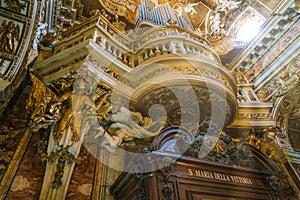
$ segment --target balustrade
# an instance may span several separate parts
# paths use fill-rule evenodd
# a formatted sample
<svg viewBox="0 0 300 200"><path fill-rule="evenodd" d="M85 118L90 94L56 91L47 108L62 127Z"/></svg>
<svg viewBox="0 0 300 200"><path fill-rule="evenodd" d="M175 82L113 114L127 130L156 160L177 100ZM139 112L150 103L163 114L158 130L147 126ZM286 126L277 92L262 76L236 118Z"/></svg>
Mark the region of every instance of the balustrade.
<svg viewBox="0 0 300 200"><path fill-rule="evenodd" d="M115 28L104 16L100 15L89 22L78 25L64 34L64 39L54 46L54 54L58 53L74 46L84 41L90 40L98 44L100 48L119 60L124 64L132 68L151 58L154 58L162 55L173 54L186 54L190 55L203 56L215 62L220 62L219 58L216 53L212 50L208 41L195 33L186 29L179 27L168 26L164 27L152 28L147 30L141 34L134 40L129 37L124 33Z"/></svg>

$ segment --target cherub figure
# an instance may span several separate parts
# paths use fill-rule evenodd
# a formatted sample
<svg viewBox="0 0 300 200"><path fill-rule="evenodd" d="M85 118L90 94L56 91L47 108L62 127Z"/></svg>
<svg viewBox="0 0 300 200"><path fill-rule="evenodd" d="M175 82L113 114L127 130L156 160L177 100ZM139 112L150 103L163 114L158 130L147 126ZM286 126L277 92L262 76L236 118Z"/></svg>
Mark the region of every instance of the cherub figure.
<svg viewBox="0 0 300 200"><path fill-rule="evenodd" d="M216 7L215 11L220 12L227 12L227 10L232 10L238 7L238 6L241 2L230 0L215 0L213 1L217 3L217 7Z"/></svg>
<svg viewBox="0 0 300 200"><path fill-rule="evenodd" d="M200 2L196 3L189 3L183 8L186 13L190 13L192 15L197 14L197 12L194 7L195 6L199 4Z"/></svg>
<svg viewBox="0 0 300 200"><path fill-rule="evenodd" d="M221 22L220 13L216 12L214 12L214 14L210 16L210 24L209 22L210 33L212 36L217 34L221 34L221 29L224 25Z"/></svg>
<svg viewBox="0 0 300 200"><path fill-rule="evenodd" d="M16 39L18 42L20 33L20 29L19 25L14 25L16 24L12 21L9 21L7 25L6 20L4 20L1 25L0 30L0 49L7 52L12 53L15 51L15 43Z"/></svg>
<svg viewBox="0 0 300 200"><path fill-rule="evenodd" d="M185 4L180 3L176 3L173 7L173 8L179 16L181 16L183 11L186 13L190 13L190 15L198 14L197 13L197 12L194 7L198 5L200 2L196 3L188 3L184 5Z"/></svg>

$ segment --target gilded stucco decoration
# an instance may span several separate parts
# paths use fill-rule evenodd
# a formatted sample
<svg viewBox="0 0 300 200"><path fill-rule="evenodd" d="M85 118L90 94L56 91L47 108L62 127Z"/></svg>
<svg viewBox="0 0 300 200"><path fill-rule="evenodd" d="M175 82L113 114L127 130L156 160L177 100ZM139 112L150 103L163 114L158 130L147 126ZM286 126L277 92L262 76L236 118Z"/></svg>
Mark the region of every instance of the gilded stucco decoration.
<svg viewBox="0 0 300 200"><path fill-rule="evenodd" d="M294 131L298 129L298 125L294 123L293 124L293 120L297 119L296 114L297 116L297 107L299 100L299 87L298 85L282 98L278 98L275 102L275 108L273 112L275 115L276 122L278 127L280 131L280 133L276 139L277 144L281 147L291 152L295 150L297 150L293 148L297 148L297 144L294 142L296 138L292 139L292 138L297 136L298 134Z"/></svg>
<svg viewBox="0 0 300 200"><path fill-rule="evenodd" d="M233 10L237 8L241 2L240 1L226 0L214 0L214 1L217 5L215 9L212 12L209 17L210 22L209 23L209 36L213 39L217 39L225 35L225 29L224 31L225 26L224 25L225 21L224 18L228 11Z"/></svg>
<svg viewBox="0 0 300 200"><path fill-rule="evenodd" d="M71 148L77 143L79 142L82 129L81 123L87 123L78 119L78 113L84 109L88 109L83 114L87 114L89 107L93 107L95 104L89 95L95 91L96 87L96 81L93 85L89 82L91 85L90 90L84 90L87 86L87 81L92 81L93 78L84 74L77 77L77 73L71 72L70 76L56 81L52 83L51 89L42 83L41 81L31 74L31 78L33 85L33 89L30 95L27 105L29 112L31 109L31 119L29 125L34 132L38 132L43 129L49 130L48 127L57 124L55 130L51 132L51 137L41 142L44 146L48 146L46 141L48 140L48 144L51 151L47 153L43 151L43 145L39 149L39 153L43 161L53 162L57 162L57 170L54 175L54 179L52 183L52 189L58 189L63 184L61 180L63 176L65 166L75 162L80 162L82 158L78 157L78 153L72 152ZM69 140L65 141L65 137L70 137ZM81 103L85 101L85 105Z"/></svg>
<svg viewBox="0 0 300 200"><path fill-rule="evenodd" d="M24 28L24 23L14 20L12 20L6 17L1 17L0 22L1 23L0 30L0 49L4 57L1 57L1 75L2 79L9 81L11 77L11 75L13 71L13 63L15 64L17 62L13 62L13 60L16 53L19 52L22 40L21 35L23 34Z"/></svg>
<svg viewBox="0 0 300 200"><path fill-rule="evenodd" d="M17 0L4 0L4 7L8 9L9 10L19 13L21 13L21 11L26 9L27 3L27 1L19 0L21 1Z"/></svg>
<svg viewBox="0 0 300 200"><path fill-rule="evenodd" d="M126 18L130 23L134 24L137 16L138 7L140 3L139 1L127 0L99 0L100 4L111 14L113 15L122 16Z"/></svg>
<svg viewBox="0 0 300 200"><path fill-rule="evenodd" d="M2 0L0 3L0 8L1 12L0 17L0 54L0 101L2 101L0 108L0 113L2 113L4 109L12 95L24 79L22 72L24 72L27 61L27 57L31 48L32 40L31 40L34 35L34 29L38 20L38 19L32 16L38 15L39 11L39 5L37 1L9 0Z"/></svg>
<svg viewBox="0 0 300 200"><path fill-rule="evenodd" d="M219 106L217 112L221 113L226 112L226 125L230 123L234 117L247 121L273 120L273 115L265 110L243 110L237 113L235 100L236 86L228 73L218 73L213 68L221 62L219 56L223 46L216 54L212 49L222 37L226 37L230 26L246 7L251 6L255 7L260 1L235 1L231 0L197 1L180 0L172 1L151 1L155 5L161 5L168 2L179 16L187 15L196 29L196 33L176 26L176 21L168 21L169 26L125 35L119 33L130 27L123 22L135 24L139 1L99 0L102 7L92 12L95 16L89 19L82 16L85 4L78 0L66 1L54 0L41 3L44 14L38 17L40 23L35 22L28 31L30 16L37 7L33 2L21 0L1 0L0 43L1 51L0 60L1 80L12 81L19 70L26 54L22 53L25 47L31 48L29 36L35 37L33 47L40 52L40 59L31 70L32 92L28 102L28 109L31 115L28 124L34 135L40 137L37 149L40 159L46 163L46 170L43 189L36 194L42 199L64 199L66 195L56 196L62 190L67 188L70 181L77 190L77 183L70 180L75 163L87 162L84 155L80 155L83 140L88 136L101 146L115 153L119 147L135 151L142 148L151 146L152 139L158 135L167 126L183 125L192 130L199 125L199 121L192 121L197 117L193 110L181 108L167 88L150 89L140 96L136 104L127 108L120 106L114 110L111 103L112 87L122 84L118 91L134 88L156 77L177 73L189 77L202 77L224 86L227 93L234 93L225 100L232 102L224 106ZM234 67L233 71L243 72L241 76L236 76L238 104L259 104L282 98L290 93L297 86L299 79L299 65L289 65L265 86L258 89L258 98L256 92L257 84L251 85L280 54L281 50L285 51L293 41L279 39L285 35L292 38L299 32L299 25L293 24L297 19L297 11L292 9L279 16L278 25L267 34L252 52ZM200 145L211 148L214 143L213 151L204 159L211 161L248 167L252 165L253 155L248 151L258 149L271 159L276 159L278 151L276 144L290 151L298 150L297 143L290 144L289 139L298 141L299 107L293 104L294 99L287 99L278 107L281 113L276 116L278 129L270 128L252 130L243 138L232 138L229 130L225 133L219 129L220 138L204 142L201 133L186 154L198 157ZM151 71L134 80L122 76L134 69L146 64L177 56L183 58L202 59L207 63L214 63L214 66L207 64L198 64L192 67L184 64ZM191 89L197 96L196 101L189 101L191 105L201 104L201 122L211 110L210 100L224 104L224 99L216 93L210 95L208 90L196 84ZM0 151L0 171L2 175L13 156L13 150L9 149L9 145ZM17 186L13 184L11 189L15 192L30 188L34 182L28 181L17 174L15 179ZM160 119L158 112L149 113L151 106L158 103L165 105L168 116ZM87 196L96 190L92 182L78 187L79 192ZM0 135L0 141L6 145L8 140L13 141L18 137L7 129L4 136ZM271 176L266 178L272 189L278 189L278 177ZM165 198L171 198L173 188L164 185L163 191ZM186 89L173 87L185 98L190 94ZM77 69L82 65L89 70L70 71L70 69ZM274 8L275 1L262 1ZM88 56L84 54L91 49L94 51ZM56 15L47 15L54 10ZM183 115L186 121L179 120ZM267 56L265 52L274 52ZM29 40L25 45L24 38ZM31 33L36 29L36 35ZM110 64L106 65L108 59Z"/></svg>
<svg viewBox="0 0 300 200"><path fill-rule="evenodd" d="M299 59L298 57L295 59L283 69L263 87L259 90L258 90L257 94L261 101L263 102L267 102L283 96L286 94L299 83L299 77L300 73L299 66Z"/></svg>
<svg viewBox="0 0 300 200"><path fill-rule="evenodd" d="M83 159L78 155L82 138L88 133L92 126L93 130L97 130L96 138L101 137L101 145L109 150L113 150L127 142L131 142L140 138L156 136L165 125L165 119L154 121L151 118L142 116L140 112L134 112L122 107L112 114L112 107L110 100L111 91L107 88L96 81L94 74L82 69L78 72L71 72L70 76L52 82L50 87L45 85L31 73L31 79L33 84L33 88L28 102L27 107L31 114L29 125L32 131L40 133L43 129L51 132L49 138L43 138L38 152L42 160L49 162L56 163L57 167L53 175L51 184L53 189L59 189L63 184L62 180L66 166L79 162ZM48 140L48 145L49 153L45 152Z"/></svg>
<svg viewBox="0 0 300 200"><path fill-rule="evenodd" d="M178 2L173 5L173 9L180 15L184 14L183 13L183 11L188 14L193 15L198 13L195 9L194 7L201 3L201 2L194 3L186 2Z"/></svg>
<svg viewBox="0 0 300 200"><path fill-rule="evenodd" d="M32 74L30 74L32 83L33 83L32 91L28 99L27 106L27 110L32 113L31 114L30 121L30 126L33 131L33 132L37 132L38 130L42 128L46 129L52 124L57 122L60 118L60 110L61 104L58 100L57 97L54 92L44 85L44 83L42 82Z"/></svg>

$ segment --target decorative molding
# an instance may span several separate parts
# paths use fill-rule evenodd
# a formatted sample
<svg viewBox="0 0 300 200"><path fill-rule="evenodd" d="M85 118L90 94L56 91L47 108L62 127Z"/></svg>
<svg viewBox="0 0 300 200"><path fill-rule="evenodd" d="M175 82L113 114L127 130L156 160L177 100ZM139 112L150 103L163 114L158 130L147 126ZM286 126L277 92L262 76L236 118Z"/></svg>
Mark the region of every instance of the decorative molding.
<svg viewBox="0 0 300 200"><path fill-rule="evenodd" d="M31 138L32 134L29 128L27 128L24 135L21 140L17 149L6 171L4 176L1 181L0 188L0 198L3 199L6 197L13 180L15 176L19 166L21 162L21 159L24 155Z"/></svg>
<svg viewBox="0 0 300 200"><path fill-rule="evenodd" d="M282 96L283 96L288 93L291 89L296 87L296 86L300 81L300 70L299 72L300 61L298 57L295 59L288 65L283 69L263 87L256 92L258 96L262 102L269 102L273 101Z"/></svg>
<svg viewBox="0 0 300 200"><path fill-rule="evenodd" d="M239 112L238 118L241 119L257 119L255 120L264 119L270 119L268 120L272 119L272 114L269 112Z"/></svg>

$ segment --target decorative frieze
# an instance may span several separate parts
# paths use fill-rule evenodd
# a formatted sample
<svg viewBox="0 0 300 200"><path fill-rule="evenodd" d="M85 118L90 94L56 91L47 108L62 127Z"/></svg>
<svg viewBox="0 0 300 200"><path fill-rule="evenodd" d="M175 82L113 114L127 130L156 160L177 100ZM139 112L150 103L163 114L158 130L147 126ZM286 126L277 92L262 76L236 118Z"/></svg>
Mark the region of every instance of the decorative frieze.
<svg viewBox="0 0 300 200"><path fill-rule="evenodd" d="M273 115L269 112L252 112L254 113L248 112L239 112L239 114L238 118L241 119L253 119L257 120L262 119L268 119L270 120L272 116Z"/></svg>
<svg viewBox="0 0 300 200"><path fill-rule="evenodd" d="M29 2L24 0L2 0L1 3L1 7L8 10L12 12L15 12L19 14L27 15L28 13L29 6Z"/></svg>
<svg viewBox="0 0 300 200"><path fill-rule="evenodd" d="M300 82L299 80L300 76L300 69L299 71L300 61L298 57L294 60L282 70L264 86L260 89L257 91L258 96L262 102L269 102L286 94Z"/></svg>

